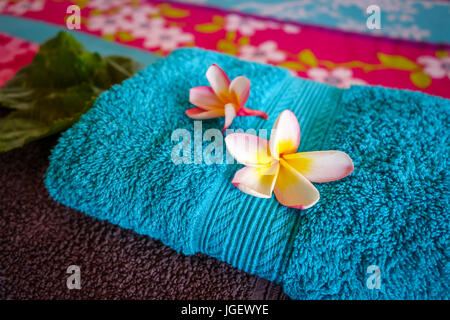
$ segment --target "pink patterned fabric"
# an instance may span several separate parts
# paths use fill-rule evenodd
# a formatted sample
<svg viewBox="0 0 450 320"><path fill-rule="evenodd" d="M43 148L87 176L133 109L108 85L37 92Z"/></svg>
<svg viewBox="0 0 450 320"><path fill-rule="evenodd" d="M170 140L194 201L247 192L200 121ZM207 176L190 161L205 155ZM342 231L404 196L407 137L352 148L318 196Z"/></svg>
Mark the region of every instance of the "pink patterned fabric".
<svg viewBox="0 0 450 320"><path fill-rule="evenodd" d="M164 55L179 47L194 46L228 53L244 59L277 65L288 68L293 74L342 87L348 87L353 84L367 84L422 91L427 93L450 98L450 66L449 47L445 45L437 45L366 36L311 26L302 25L225 11L206 7L157 1L131 0L92 0L88 1L44 0L20 0L10 1L0 0L0 12L52 23L65 26L66 13L68 6L75 4L81 7L82 23L80 31L92 34L113 41L141 48L157 54ZM9 68L14 69L0 64L0 74Z"/></svg>
<svg viewBox="0 0 450 320"><path fill-rule="evenodd" d="M6 34L0 33L0 87L7 81L14 76L17 71L24 66L30 63L38 50L38 45L36 44L13 37Z"/></svg>

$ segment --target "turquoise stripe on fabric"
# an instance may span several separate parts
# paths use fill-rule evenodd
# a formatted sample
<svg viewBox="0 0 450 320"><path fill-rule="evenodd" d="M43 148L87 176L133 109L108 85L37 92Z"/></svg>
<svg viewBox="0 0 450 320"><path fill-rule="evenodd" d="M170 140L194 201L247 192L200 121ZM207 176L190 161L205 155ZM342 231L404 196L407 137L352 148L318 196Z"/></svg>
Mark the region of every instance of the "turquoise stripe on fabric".
<svg viewBox="0 0 450 320"><path fill-rule="evenodd" d="M134 59L145 66L149 65L161 59L161 57L142 50L122 45L80 32L76 31L72 31L66 28L32 20L0 14L0 32L4 32L23 39L37 43L42 43L55 36L60 31L64 31L69 33L75 37L78 41L84 45L87 50L97 52L103 55L121 55L130 57Z"/></svg>

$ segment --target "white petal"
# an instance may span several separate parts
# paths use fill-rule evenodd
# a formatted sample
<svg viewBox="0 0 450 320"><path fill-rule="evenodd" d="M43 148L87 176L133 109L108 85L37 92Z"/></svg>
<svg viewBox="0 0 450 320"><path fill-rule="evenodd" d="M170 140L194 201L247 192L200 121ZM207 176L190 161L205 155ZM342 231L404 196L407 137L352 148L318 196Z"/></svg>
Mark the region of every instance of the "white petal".
<svg viewBox="0 0 450 320"><path fill-rule="evenodd" d="M331 71L331 75L332 75L343 80L349 79L351 78L353 73L351 69L338 67L339 68L334 69Z"/></svg>
<svg viewBox="0 0 450 320"><path fill-rule="evenodd" d="M425 68L424 67L424 72L433 78L439 79L443 78L446 74L446 71L442 68L440 66L429 66Z"/></svg>
<svg viewBox="0 0 450 320"><path fill-rule="evenodd" d="M186 115L191 118L193 119L197 119L201 120L222 117L224 116L224 111L223 109L219 109L205 110L201 108L197 107L186 110Z"/></svg>
<svg viewBox="0 0 450 320"><path fill-rule="evenodd" d="M283 159L294 169L303 175L304 177L313 182L323 183L341 179L353 172L354 168L352 160L346 153L339 151L317 151L315 152L303 152L284 156Z"/></svg>
<svg viewBox="0 0 450 320"><path fill-rule="evenodd" d="M308 77L314 80L319 81L324 81L324 80L329 74L330 73L326 70L322 68L312 68L307 71L307 73Z"/></svg>
<svg viewBox="0 0 450 320"><path fill-rule="evenodd" d="M277 49L277 45L276 42L272 41L266 41L259 45L259 49L265 51L265 52L269 52L273 51Z"/></svg>
<svg viewBox="0 0 450 320"><path fill-rule="evenodd" d="M299 147L300 141L300 127L297 118L293 112L286 109L279 115L273 126L269 143L270 147L270 151L272 155L275 159L278 159L280 154L284 154L295 153Z"/></svg>
<svg viewBox="0 0 450 320"><path fill-rule="evenodd" d="M280 167L274 190L277 200L285 206L300 209L307 209L314 205L320 199L320 195L317 189L302 175L296 171L282 160L280 162Z"/></svg>
<svg viewBox="0 0 450 320"><path fill-rule="evenodd" d="M245 167L237 171L231 183L242 191L253 196L263 198L269 198L272 196L272 192L274 188L279 168L279 163L275 161L271 166L267 167Z"/></svg>
<svg viewBox="0 0 450 320"><path fill-rule="evenodd" d="M284 52L276 50L277 51L269 52L267 56L268 60L275 62L280 62L285 60L286 58L286 54Z"/></svg>
<svg viewBox="0 0 450 320"><path fill-rule="evenodd" d="M227 149L230 153L239 163L250 166L266 166L274 161L270 154L268 141L257 136L245 133L233 133L228 135L225 139Z"/></svg>
<svg viewBox="0 0 450 320"><path fill-rule="evenodd" d="M233 96L236 100L236 103L238 107L245 105L249 96L250 90L250 80L243 76L239 76L234 79L231 83L229 89L229 91Z"/></svg>
<svg viewBox="0 0 450 320"><path fill-rule="evenodd" d="M214 64L207 69L206 76L213 90L219 98L224 102L228 102L229 96L228 90L230 85L230 81L228 77L224 71L220 67Z"/></svg>
<svg viewBox="0 0 450 320"><path fill-rule="evenodd" d="M417 59L417 62L423 65L434 66L440 66L440 61L438 58L430 56L422 56Z"/></svg>
<svg viewBox="0 0 450 320"><path fill-rule="evenodd" d="M212 89L212 88L205 86L199 86L190 89L189 96L189 101L194 105L200 107L204 109L212 109L219 108L223 107L223 103L220 101Z"/></svg>
<svg viewBox="0 0 450 320"><path fill-rule="evenodd" d="M233 120L236 116L236 110L234 105L230 103L228 104L226 104L224 109L225 115L225 123L223 129L224 132L231 124Z"/></svg>

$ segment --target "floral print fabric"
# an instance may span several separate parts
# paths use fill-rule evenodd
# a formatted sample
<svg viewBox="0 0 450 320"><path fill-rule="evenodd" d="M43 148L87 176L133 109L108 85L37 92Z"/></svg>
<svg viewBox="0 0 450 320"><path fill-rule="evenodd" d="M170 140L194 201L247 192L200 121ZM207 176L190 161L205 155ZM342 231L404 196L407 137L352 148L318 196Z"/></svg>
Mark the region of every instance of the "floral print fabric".
<svg viewBox="0 0 450 320"><path fill-rule="evenodd" d="M243 59L280 66L289 69L292 74L344 88L354 85L380 85L397 88L415 90L450 98L449 85L449 47L445 45L419 43L350 33L313 26L226 11L203 6L171 2L136 0L80 0L76 1L58 0L0 0L0 13L9 14L65 26L66 8L74 3L81 8L82 23L80 31L99 36L105 39L140 48L159 55L166 55L177 48L194 46L218 51L237 56Z"/></svg>
<svg viewBox="0 0 450 320"><path fill-rule="evenodd" d="M8 80L13 77L16 72L22 67L30 63L38 49L38 45L15 37L12 37L4 33L0 33L0 87Z"/></svg>

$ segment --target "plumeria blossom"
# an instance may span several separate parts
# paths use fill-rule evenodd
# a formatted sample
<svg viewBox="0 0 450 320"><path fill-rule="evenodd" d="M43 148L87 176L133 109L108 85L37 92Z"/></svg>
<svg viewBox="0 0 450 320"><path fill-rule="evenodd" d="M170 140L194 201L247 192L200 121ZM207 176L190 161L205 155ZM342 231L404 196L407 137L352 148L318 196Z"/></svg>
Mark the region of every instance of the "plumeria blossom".
<svg viewBox="0 0 450 320"><path fill-rule="evenodd" d="M340 67L334 69L330 71L322 68L314 67L315 68L310 68L307 72L308 77L314 80L336 86L342 88L348 88L352 85L365 85L366 83L364 80L353 77L353 73L351 69L344 68Z"/></svg>
<svg viewBox="0 0 450 320"><path fill-rule="evenodd" d="M194 119L210 119L225 116L224 132L229 127L236 116L258 116L264 119L268 119L268 115L264 112L247 108L244 106L248 99L250 91L250 80L244 76L240 76L231 81L225 72L218 65L214 64L207 69L206 76L211 86L199 86L190 89L189 101L197 107L186 110L187 116Z"/></svg>
<svg viewBox="0 0 450 320"><path fill-rule="evenodd" d="M165 22L164 18L160 17L151 17L160 11L155 7L148 4L143 4L138 6L129 5L121 7L118 13L123 19L122 29L128 32L135 38L147 38L151 34L159 34L161 30L165 28Z"/></svg>
<svg viewBox="0 0 450 320"><path fill-rule="evenodd" d="M420 56L417 61L424 66L423 71L431 77L433 78L440 79L446 77L450 78L450 56L439 58L434 57L430 56Z"/></svg>
<svg viewBox="0 0 450 320"><path fill-rule="evenodd" d="M300 32L301 30L301 28L295 25L291 24L284 24L282 27L283 31L286 33L291 34L295 34Z"/></svg>
<svg viewBox="0 0 450 320"><path fill-rule="evenodd" d="M129 23L122 15L116 14L109 15L94 15L89 17L87 23L87 30L98 31L103 35L112 35L121 30L125 28Z"/></svg>
<svg viewBox="0 0 450 320"><path fill-rule="evenodd" d="M147 38L149 34L159 34L165 27L165 20L159 16L158 18L134 19L126 25L124 25L123 29L129 32L133 37L138 38Z"/></svg>
<svg viewBox="0 0 450 320"><path fill-rule="evenodd" d="M268 28L267 22L253 18L245 17L235 14L230 14L226 16L225 30L230 31L235 31L233 32L239 31L242 35L246 36L250 36L254 35L255 31L262 30Z"/></svg>
<svg viewBox="0 0 450 320"><path fill-rule="evenodd" d="M283 51L279 50L276 42L268 40L262 43L257 46L247 45L241 47L239 51L239 57L243 59L263 63L269 63L269 61L274 62L281 62L286 59L286 55Z"/></svg>
<svg viewBox="0 0 450 320"><path fill-rule="evenodd" d="M171 27L165 28L161 27L164 20L156 19L152 24L153 30L147 34L143 43L144 48L158 48L164 51L172 51L178 47L179 45L188 43L194 41L194 37L192 34L185 32L179 27Z"/></svg>
<svg viewBox="0 0 450 320"><path fill-rule="evenodd" d="M322 183L341 179L352 173L354 168L352 160L346 153L339 151L321 151L296 153L300 143L300 127L296 116L289 110L285 110L278 117L272 129L271 136L269 141L253 135L244 133L234 133L227 136L225 140L228 151L239 163L247 165L236 173L231 183L244 192L253 196L263 198L271 198L273 192L280 203L285 206L300 209L306 209L311 207L319 200L320 196L318 191L311 182Z"/></svg>
<svg viewBox="0 0 450 320"><path fill-rule="evenodd" d="M99 10L104 11L125 5L131 2L131 0L91 0L87 2L87 7L94 8Z"/></svg>
<svg viewBox="0 0 450 320"><path fill-rule="evenodd" d="M224 26L225 30L235 32L240 32L244 36L253 36L256 31L260 31L268 29L281 29L287 33L300 33L300 28L292 24L281 24L273 21L261 20L243 16L235 14L230 14L225 17L226 21Z"/></svg>
<svg viewBox="0 0 450 320"><path fill-rule="evenodd" d="M150 16L154 15L159 13L159 10L155 7L149 4L144 3L138 6L128 5L120 7L118 14L123 16L127 18L130 18L139 22L144 22L150 18Z"/></svg>
<svg viewBox="0 0 450 320"><path fill-rule="evenodd" d="M27 0L20 0L15 2L8 7L6 11L13 13L17 15L22 15L30 11L40 11L44 8L45 2L46 1L40 0L35 1Z"/></svg>

